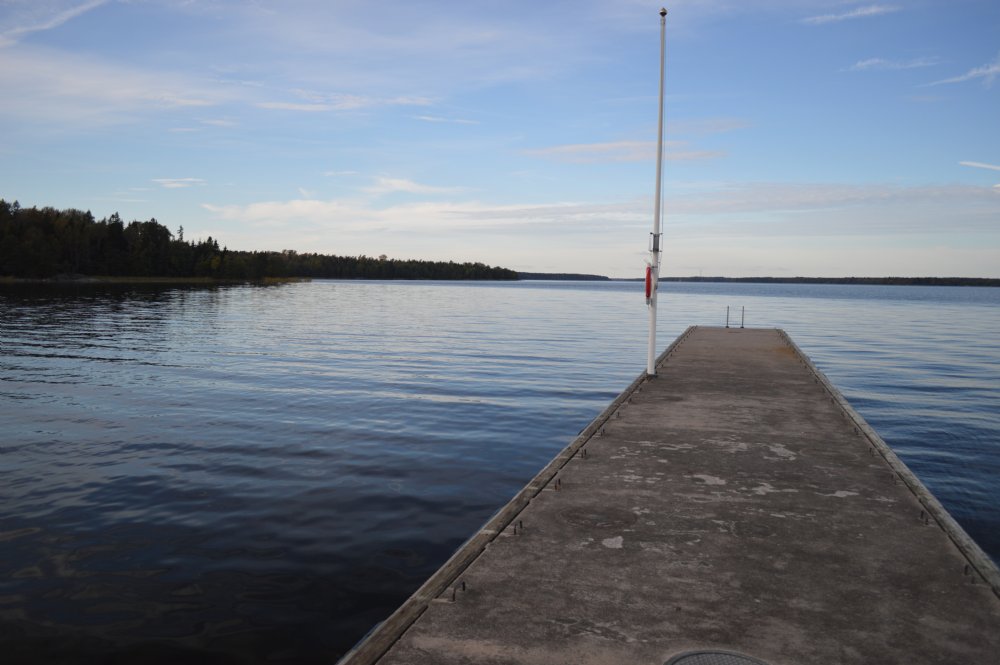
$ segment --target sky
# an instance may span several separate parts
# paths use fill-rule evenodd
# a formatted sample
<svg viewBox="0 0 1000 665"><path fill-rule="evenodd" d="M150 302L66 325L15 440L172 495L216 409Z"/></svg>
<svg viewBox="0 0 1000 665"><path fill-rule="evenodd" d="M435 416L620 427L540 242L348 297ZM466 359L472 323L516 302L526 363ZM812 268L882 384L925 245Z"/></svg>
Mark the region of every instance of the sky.
<svg viewBox="0 0 1000 665"><path fill-rule="evenodd" d="M653 225L661 3L642 0L437 0L0 0L0 197L24 206L89 209L98 220L117 212L126 220L154 218L188 240L211 237L230 248L482 262L522 271L595 273L616 277L642 276ZM1000 276L1000 3L993 0L674 0L667 3L662 275L747 276Z"/></svg>

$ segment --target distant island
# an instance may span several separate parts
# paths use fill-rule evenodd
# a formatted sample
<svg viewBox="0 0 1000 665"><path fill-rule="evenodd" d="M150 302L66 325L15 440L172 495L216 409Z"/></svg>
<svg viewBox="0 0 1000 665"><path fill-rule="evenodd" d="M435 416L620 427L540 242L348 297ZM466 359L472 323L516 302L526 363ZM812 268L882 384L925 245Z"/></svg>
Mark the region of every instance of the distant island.
<svg viewBox="0 0 1000 665"><path fill-rule="evenodd" d="M155 278L184 279L259 280L270 278L307 278L437 280L517 280L516 271L484 264L390 259L385 256L337 256L293 251L232 251L211 238L187 242L181 226L176 235L154 219L124 223L117 213L98 221L91 213L74 209L28 208L0 199L0 277L31 280L44 279L72 280L95 276L128 279L133 278L148 280Z"/></svg>

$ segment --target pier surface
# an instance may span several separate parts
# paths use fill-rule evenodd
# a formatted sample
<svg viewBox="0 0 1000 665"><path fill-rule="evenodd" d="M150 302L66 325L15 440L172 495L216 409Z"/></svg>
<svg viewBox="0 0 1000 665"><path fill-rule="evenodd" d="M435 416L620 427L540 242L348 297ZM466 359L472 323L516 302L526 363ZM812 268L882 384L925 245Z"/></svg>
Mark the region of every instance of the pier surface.
<svg viewBox="0 0 1000 665"><path fill-rule="evenodd" d="M682 654L709 650L743 655L747 661L687 655L687 663L746 663L751 658L773 665L904 663L1000 663L1000 588L996 568L789 339L778 330L692 328L661 356L657 378L640 378L455 555L412 598L343 660L351 664L662 664Z"/></svg>

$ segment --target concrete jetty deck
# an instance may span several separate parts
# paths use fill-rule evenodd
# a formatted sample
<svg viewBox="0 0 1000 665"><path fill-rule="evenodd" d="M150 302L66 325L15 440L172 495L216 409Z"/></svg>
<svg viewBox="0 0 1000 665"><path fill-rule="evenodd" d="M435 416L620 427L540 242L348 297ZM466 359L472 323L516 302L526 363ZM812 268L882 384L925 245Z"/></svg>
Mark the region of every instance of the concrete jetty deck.
<svg viewBox="0 0 1000 665"><path fill-rule="evenodd" d="M995 566L781 330L691 328L660 357L657 378L639 378L392 616L342 660L345 664L662 664L678 657L687 664L764 662L771 665L908 663L1000 663L1000 577ZM738 655L709 657L705 650Z"/></svg>

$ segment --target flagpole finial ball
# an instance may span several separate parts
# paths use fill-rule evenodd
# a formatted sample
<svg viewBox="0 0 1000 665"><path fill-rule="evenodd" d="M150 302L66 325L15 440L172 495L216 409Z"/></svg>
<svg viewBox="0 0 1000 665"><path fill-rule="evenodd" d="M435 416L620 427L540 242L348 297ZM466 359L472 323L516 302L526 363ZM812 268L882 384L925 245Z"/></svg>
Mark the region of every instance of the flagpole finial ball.
<svg viewBox="0 0 1000 665"><path fill-rule="evenodd" d="M668 13L666 8L661 8L660 12L659 13L661 17L665 17L667 14Z"/></svg>

